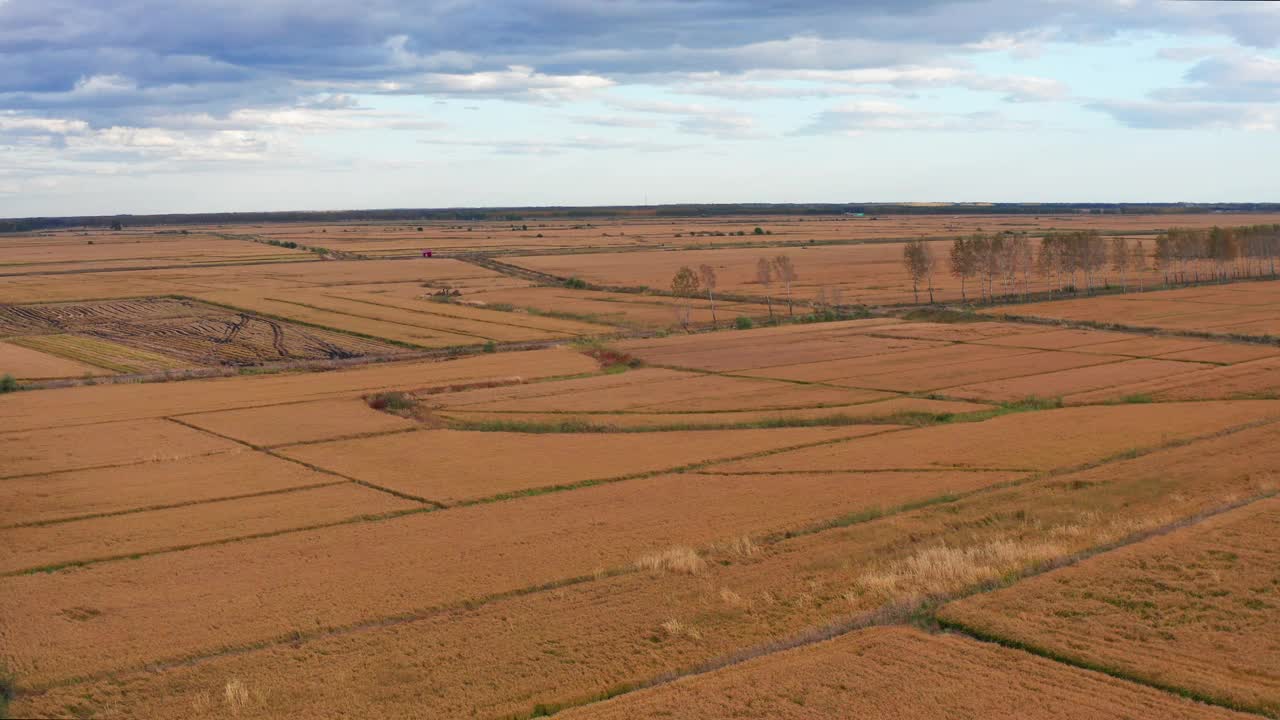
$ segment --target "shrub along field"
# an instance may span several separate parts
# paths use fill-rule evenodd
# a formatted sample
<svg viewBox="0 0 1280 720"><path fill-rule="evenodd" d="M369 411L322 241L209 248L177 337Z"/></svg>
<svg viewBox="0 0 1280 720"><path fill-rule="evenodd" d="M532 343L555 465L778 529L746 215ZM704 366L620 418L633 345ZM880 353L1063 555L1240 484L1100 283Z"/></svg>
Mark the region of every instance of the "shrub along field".
<svg viewBox="0 0 1280 720"><path fill-rule="evenodd" d="M935 217L873 219L719 218L409 224L353 223L39 233L0 248L0 365L0 445L0 717L600 717L865 717L1222 718L1280 714L1274 625L1280 448L1280 351L1261 336L1277 298L1262 281L1031 304L994 317L961 309L853 308L854 301L903 302L902 241L916 235L946 244L953 233L1098 229L1152 239L1157 217ZM773 258L768 286L755 274L761 253ZM792 309L778 255L792 262Z"/></svg>

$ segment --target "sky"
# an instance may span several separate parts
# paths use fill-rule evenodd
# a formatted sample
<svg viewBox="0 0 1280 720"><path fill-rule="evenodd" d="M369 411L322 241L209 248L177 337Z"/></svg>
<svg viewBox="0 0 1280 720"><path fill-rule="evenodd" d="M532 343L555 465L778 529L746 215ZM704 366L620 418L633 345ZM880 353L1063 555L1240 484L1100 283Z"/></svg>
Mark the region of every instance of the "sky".
<svg viewBox="0 0 1280 720"><path fill-rule="evenodd" d="M1280 141L1280 3L1131 0L596 0L0 0L0 216L425 207L764 202L1056 201L1079 202L1276 201Z"/></svg>

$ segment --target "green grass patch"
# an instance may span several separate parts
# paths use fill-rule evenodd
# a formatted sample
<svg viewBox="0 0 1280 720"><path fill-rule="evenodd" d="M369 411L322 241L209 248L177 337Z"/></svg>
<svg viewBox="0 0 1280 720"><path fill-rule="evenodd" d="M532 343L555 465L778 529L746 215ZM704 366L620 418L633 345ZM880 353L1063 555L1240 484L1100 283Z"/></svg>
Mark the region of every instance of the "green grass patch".
<svg viewBox="0 0 1280 720"><path fill-rule="evenodd" d="M0 377L0 394L15 392L21 389L21 387L15 377L10 374L5 374Z"/></svg>

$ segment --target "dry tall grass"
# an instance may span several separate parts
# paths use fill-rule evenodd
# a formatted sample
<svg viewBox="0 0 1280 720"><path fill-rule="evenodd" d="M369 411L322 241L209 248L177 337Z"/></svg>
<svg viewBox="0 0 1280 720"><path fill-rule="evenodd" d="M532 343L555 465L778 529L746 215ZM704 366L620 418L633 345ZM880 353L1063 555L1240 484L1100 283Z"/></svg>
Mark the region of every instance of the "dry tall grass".
<svg viewBox="0 0 1280 720"><path fill-rule="evenodd" d="M681 546L676 546L663 551L647 553L636 560L635 564L639 569L654 571L662 571L693 575L700 573L706 566L706 562L692 548Z"/></svg>

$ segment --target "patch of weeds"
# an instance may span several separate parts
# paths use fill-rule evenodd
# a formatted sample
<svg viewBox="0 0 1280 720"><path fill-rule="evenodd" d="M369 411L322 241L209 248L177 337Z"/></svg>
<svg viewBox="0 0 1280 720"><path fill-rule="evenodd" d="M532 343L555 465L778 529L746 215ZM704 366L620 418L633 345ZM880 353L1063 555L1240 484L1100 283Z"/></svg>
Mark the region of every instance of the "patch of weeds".
<svg viewBox="0 0 1280 720"><path fill-rule="evenodd" d="M14 376L10 374L5 374L0 377L0 394L15 392L21 389L20 385Z"/></svg>
<svg viewBox="0 0 1280 720"><path fill-rule="evenodd" d="M410 393L398 391L376 393L365 397L366 402L370 408L408 419L412 419L425 422L430 420L430 416L419 403L417 398Z"/></svg>
<svg viewBox="0 0 1280 720"><path fill-rule="evenodd" d="M918 308L903 315L903 319L910 321L941 323L964 323L985 321L991 319L980 315L970 310L956 310L944 308Z"/></svg>
<svg viewBox="0 0 1280 720"><path fill-rule="evenodd" d="M598 340L588 340L577 343L577 347L580 351L598 362L602 370L609 373L617 373L624 372L628 369L640 367L644 364L642 360L628 353L617 350Z"/></svg>
<svg viewBox="0 0 1280 720"><path fill-rule="evenodd" d="M16 676L12 672L2 665L0 665L0 718L9 718L9 706L16 696Z"/></svg>
<svg viewBox="0 0 1280 720"><path fill-rule="evenodd" d="M739 330L748 330L754 328L754 322L750 317L740 316L734 320L734 327Z"/></svg>
<svg viewBox="0 0 1280 720"><path fill-rule="evenodd" d="M1154 400L1150 394L1132 394L1120 398L1118 402L1121 404L1146 404L1154 402Z"/></svg>
<svg viewBox="0 0 1280 720"><path fill-rule="evenodd" d="M482 349L484 353L497 353L497 347L495 342L491 340L485 343Z"/></svg>
<svg viewBox="0 0 1280 720"><path fill-rule="evenodd" d="M566 280L564 284L566 288L575 289L587 289L588 285L585 281L577 277L571 277Z"/></svg>

